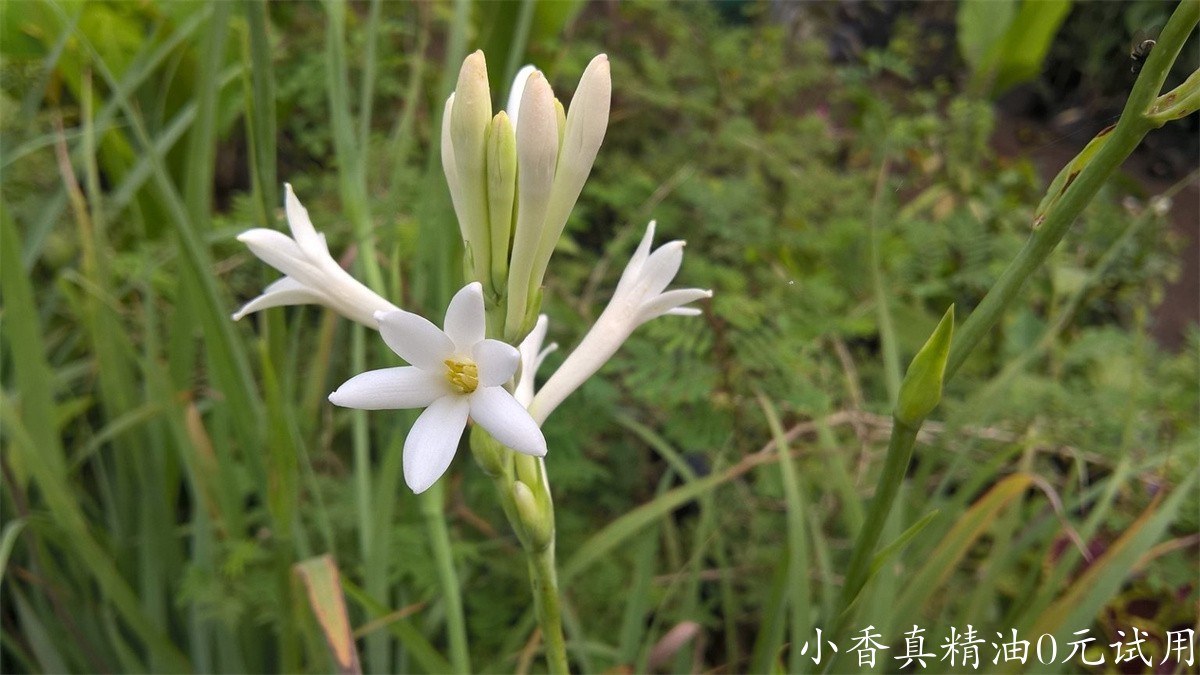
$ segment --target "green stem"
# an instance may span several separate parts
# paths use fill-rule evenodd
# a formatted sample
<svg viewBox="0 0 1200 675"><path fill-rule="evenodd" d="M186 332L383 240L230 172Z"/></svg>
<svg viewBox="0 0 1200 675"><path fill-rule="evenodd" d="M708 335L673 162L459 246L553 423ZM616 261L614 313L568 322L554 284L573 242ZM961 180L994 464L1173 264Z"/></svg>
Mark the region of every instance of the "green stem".
<svg viewBox="0 0 1200 675"><path fill-rule="evenodd" d="M555 536L553 524L553 508L544 474L545 468L540 459L519 455L500 445L485 433L472 434L472 449L479 464L492 479L501 506L526 555L536 615L544 641L548 670L552 673L569 673L560 605L555 558ZM533 492L538 503L545 507L539 511L540 517L549 520L549 526L524 519L514 487L519 480ZM497 463L491 452L503 453L503 458ZM526 517L539 518L526 511Z"/></svg>
<svg viewBox="0 0 1200 675"><path fill-rule="evenodd" d="M429 532L431 545L445 606L451 662L456 673L470 673L471 669L459 581L454 563L445 515L443 487L445 481L438 481L428 490L418 496L421 513Z"/></svg>
<svg viewBox="0 0 1200 675"><path fill-rule="evenodd" d="M1200 0L1183 0L1163 30L1131 93L1122 115L1106 143L1086 165L1062 195L1050 208L1041 224L975 310L956 332L947 363L944 381L949 379L988 333L1020 291L1025 281L1042 265L1082 210L1093 198L1105 181L1119 167L1148 132L1163 123L1148 116L1158 94L1185 41L1200 20ZM848 622L851 606L866 582L876 547L911 458L921 422L909 426L895 420L883 469L867 520L856 541L841 595L840 611L833 634L838 637Z"/></svg>
<svg viewBox="0 0 1200 675"><path fill-rule="evenodd" d="M849 618L850 608L866 581L873 553L891 510L892 505L902 483L912 454L919 426L909 426L895 420L883 470L865 522L854 547L842 591L839 605L842 610L836 621L834 635L839 634Z"/></svg>
<svg viewBox="0 0 1200 675"><path fill-rule="evenodd" d="M1087 164L1063 195L1050 209L1041 225L1032 235L999 279L956 333L946 368L945 379L949 380L992 328L1023 287L1024 283L1042 265L1084 208L1092 199L1110 175L1116 171L1148 132L1162 123L1149 118L1148 114L1178 53L1200 18L1200 0L1184 0L1176 9L1161 35L1130 95L1122 114L1108 141Z"/></svg>
<svg viewBox="0 0 1200 675"><path fill-rule="evenodd" d="M556 674L570 673L563 630L556 571L554 540L549 545L539 551L526 549L529 570L536 611L543 638L549 672Z"/></svg>

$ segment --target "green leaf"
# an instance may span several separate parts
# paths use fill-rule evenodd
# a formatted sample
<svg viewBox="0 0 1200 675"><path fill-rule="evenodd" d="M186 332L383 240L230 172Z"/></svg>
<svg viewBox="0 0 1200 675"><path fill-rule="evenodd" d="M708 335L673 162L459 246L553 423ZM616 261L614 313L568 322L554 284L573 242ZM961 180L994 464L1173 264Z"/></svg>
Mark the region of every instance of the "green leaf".
<svg viewBox="0 0 1200 675"><path fill-rule="evenodd" d="M1036 230L1044 220L1047 213L1064 194L1083 170L1095 157L1104 146L1110 137L1116 125L1111 125L1100 131L1059 173L1051 183L1045 195L1035 211L1033 225Z"/></svg>
<svg viewBox="0 0 1200 675"><path fill-rule="evenodd" d="M956 21L959 52L974 71L978 72L985 57L1004 35L1012 22L1015 11L1015 0L963 0L958 6Z"/></svg>
<svg viewBox="0 0 1200 675"><path fill-rule="evenodd" d="M1019 497L1033 482L1033 477L1026 473L1018 473L1009 476L1000 481L958 518L950 530L911 579L907 589L894 605L906 611L918 611L925 601L949 576L976 540L984 533L1006 505Z"/></svg>
<svg viewBox="0 0 1200 675"><path fill-rule="evenodd" d="M349 621L337 567L331 556L325 555L297 563L292 567L306 588L309 602L329 646L339 673L360 673L361 669Z"/></svg>
<svg viewBox="0 0 1200 675"><path fill-rule="evenodd" d="M1032 634L1053 633L1064 628L1069 630L1085 625L1100 613L1104 607L1121 589L1126 580L1135 570L1141 557L1154 546L1175 520L1186 499L1194 494L1194 486L1200 471L1194 470L1165 499L1160 495L1096 561L1092 563L1048 609L1040 615L1032 629Z"/></svg>
<svg viewBox="0 0 1200 675"><path fill-rule="evenodd" d="M995 69L992 91L995 95L1017 84L1031 80L1037 76L1054 38L1071 7L1071 0L1023 0L1016 17L1010 24L1003 40L996 45L998 52L994 57Z"/></svg>

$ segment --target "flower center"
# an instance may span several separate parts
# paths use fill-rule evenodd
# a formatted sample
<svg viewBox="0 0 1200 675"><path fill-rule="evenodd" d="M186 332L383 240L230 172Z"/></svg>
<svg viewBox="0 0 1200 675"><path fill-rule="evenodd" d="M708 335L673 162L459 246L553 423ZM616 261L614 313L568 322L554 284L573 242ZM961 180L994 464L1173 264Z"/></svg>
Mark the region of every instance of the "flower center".
<svg viewBox="0 0 1200 675"><path fill-rule="evenodd" d="M478 388L478 366L469 359L446 359L444 363L447 369L446 376L451 385L461 394L471 394Z"/></svg>

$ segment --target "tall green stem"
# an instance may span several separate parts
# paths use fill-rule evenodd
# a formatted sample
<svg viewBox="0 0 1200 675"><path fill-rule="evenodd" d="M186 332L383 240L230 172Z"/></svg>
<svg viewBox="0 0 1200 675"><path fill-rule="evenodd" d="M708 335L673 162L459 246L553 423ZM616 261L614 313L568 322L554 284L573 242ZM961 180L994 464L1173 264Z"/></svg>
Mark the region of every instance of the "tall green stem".
<svg viewBox="0 0 1200 675"><path fill-rule="evenodd" d="M554 540L548 546L538 551L527 548L526 551L536 611L544 642L547 664L550 672L556 675L570 673L563 630L556 570Z"/></svg>
<svg viewBox="0 0 1200 675"><path fill-rule="evenodd" d="M1066 185L1028 241L970 316L956 332L943 377L948 380L989 332L1018 294L1027 279L1042 265L1084 208L1151 129L1161 126L1162 120L1151 117L1151 109L1162 86L1185 41L1200 21L1200 0L1182 0L1163 30L1134 87L1117 125L1109 132L1107 141ZM911 458L917 434L923 420L908 424L895 420L884 466L866 522L856 541L841 595L840 613L836 620L834 635L840 635L850 617L852 605L867 580L876 547Z"/></svg>
<svg viewBox="0 0 1200 675"><path fill-rule="evenodd" d="M545 475L545 466L541 459L518 454L502 445L481 428L475 426L471 435L472 452L478 464L493 480L498 500L526 555L536 616L541 629L549 673L570 673L562 624L555 558L555 535L553 505Z"/></svg>
<svg viewBox="0 0 1200 675"><path fill-rule="evenodd" d="M1183 0L1163 30L1134 87L1118 122L1109 135L1109 139L1091 161L1087 163L1059 200L1048 210L1043 221L1005 271L956 333L947 365L946 380L950 378L989 332L1020 291L1026 281L1042 265L1084 208L1093 198L1102 185L1128 157L1148 132L1163 122L1150 119L1148 114L1181 48L1200 18L1200 0Z"/></svg>

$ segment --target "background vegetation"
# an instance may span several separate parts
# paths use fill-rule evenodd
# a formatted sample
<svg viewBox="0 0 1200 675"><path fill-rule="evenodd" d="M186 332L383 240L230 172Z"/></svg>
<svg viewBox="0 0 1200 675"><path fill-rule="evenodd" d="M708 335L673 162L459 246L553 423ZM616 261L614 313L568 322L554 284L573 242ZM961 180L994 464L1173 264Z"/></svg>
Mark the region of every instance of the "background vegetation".
<svg viewBox="0 0 1200 675"><path fill-rule="evenodd" d="M614 109L605 143L547 278L551 338L569 350L598 313L647 220L658 219L660 237L689 241L680 284L715 289L702 319L665 318L648 325L547 423L569 644L577 670L819 670L798 647L832 625L841 575L877 478L901 371L951 303L965 316L1025 240L1054 166L1038 167L1030 152L1081 146L1114 115L1130 85L1128 46L1161 29L1173 6L1155 2L1057 4L1040 43L1011 43L1028 32L963 4L883 3L153 3L7 2L1 20L0 272L4 293L0 652L4 671L327 671L334 666L294 565L328 552L336 562L365 670L445 672L458 599L438 570L440 533L448 533L474 670L538 670L524 565L485 478L462 453L442 485L441 510L417 501L399 481L399 450L410 415L333 410L324 397L346 377L394 358L373 335L315 307L272 310L235 325L227 316L276 276L233 239L248 227L282 227L280 184L290 182L348 266L377 259L385 278L368 280L405 308L430 314L459 285L457 232L436 153L440 108L466 50L484 46L497 93L522 62L538 63L564 99L592 54L608 52L613 65ZM1066 635L1086 627L1105 646L1136 621L1158 663L1166 630L1197 627L1199 335L1193 326L1179 351L1163 351L1152 336L1154 310L1180 263L1167 203L1126 177L1108 186L951 385L922 440L883 542L897 542L858 603L851 630L873 625L896 650L913 622L939 644L950 628ZM1014 104L1050 117L1068 110L1096 125L1076 133L1011 113ZM1031 147L998 154L995 139L1010 129L1040 129ZM1163 131L1195 148L1195 116ZM1171 159L1172 195L1196 175ZM1194 34L1181 59L1179 82L1199 57ZM1009 22L1031 21L1015 3Z"/></svg>

